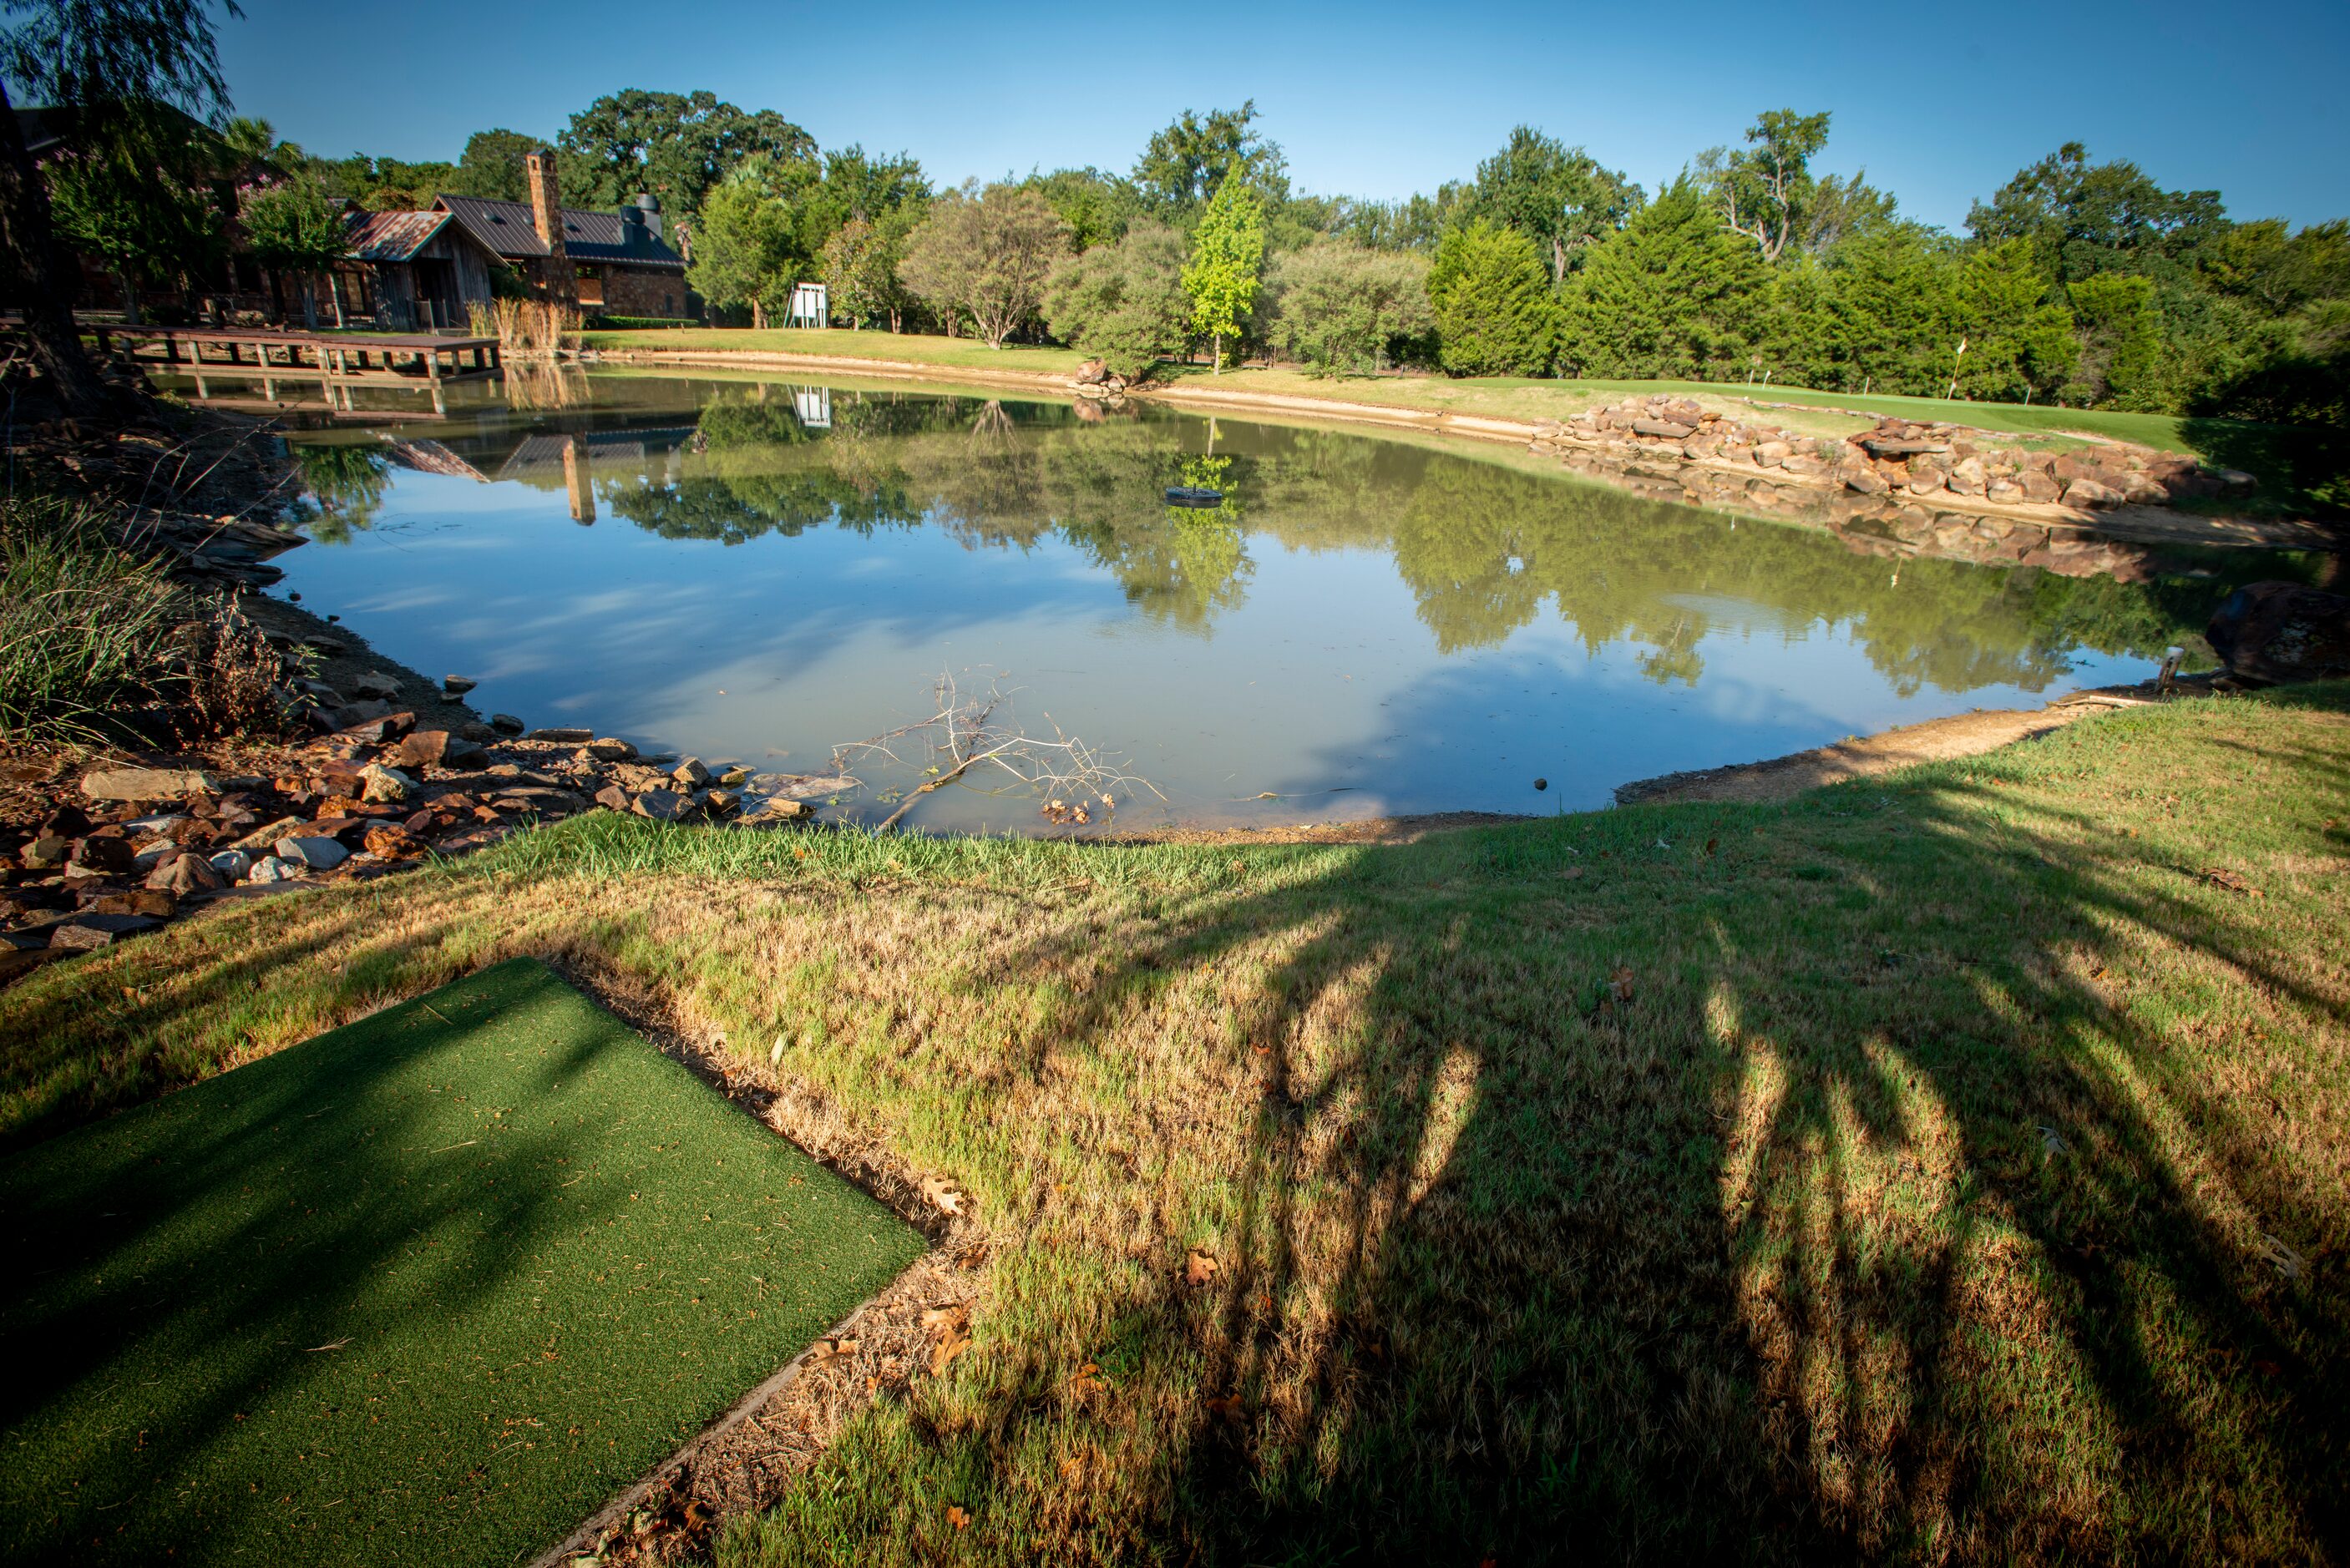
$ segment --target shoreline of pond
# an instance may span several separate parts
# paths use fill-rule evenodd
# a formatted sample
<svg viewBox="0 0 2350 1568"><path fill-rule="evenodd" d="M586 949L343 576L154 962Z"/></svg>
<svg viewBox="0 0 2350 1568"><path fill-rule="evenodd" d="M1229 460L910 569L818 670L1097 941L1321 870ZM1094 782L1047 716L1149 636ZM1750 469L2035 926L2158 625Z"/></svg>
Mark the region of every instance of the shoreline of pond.
<svg viewBox="0 0 2350 1568"><path fill-rule="evenodd" d="M1147 382L1126 387L1123 400L1238 414L1279 415L1469 438L1556 459L1564 472L1654 498L1658 482L1683 481L1679 503L1728 514L1833 527L1835 503L1867 503L1868 496L1847 494L1842 479L1682 453L1671 441L1596 442L1555 421L1409 409L1341 399ZM2100 512L2057 503L2001 502L1945 492L1913 506L2006 530L2031 528L2117 543L2342 551L2347 543L2340 530L2310 521L2212 515L2165 505L2132 504ZM1098 404L1116 400L1069 375L761 349L673 349L630 347L589 349L575 362L587 366L801 371L931 384L1018 388ZM1750 511L1705 493L1703 486L1732 479L1767 487ZM2122 447L2108 437L2084 434L2075 438L2101 447ZM1742 400L1760 410L1780 406Z"/></svg>

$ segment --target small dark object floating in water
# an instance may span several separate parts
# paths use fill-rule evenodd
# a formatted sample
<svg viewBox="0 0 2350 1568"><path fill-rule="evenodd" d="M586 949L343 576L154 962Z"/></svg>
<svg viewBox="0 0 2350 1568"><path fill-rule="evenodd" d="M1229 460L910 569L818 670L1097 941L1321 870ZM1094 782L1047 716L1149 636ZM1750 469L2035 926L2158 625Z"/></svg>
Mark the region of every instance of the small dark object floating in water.
<svg viewBox="0 0 2350 1568"><path fill-rule="evenodd" d="M1180 485L1168 487L1164 493L1166 502L1170 507L1211 508L1220 505L1223 499L1222 493L1211 488Z"/></svg>

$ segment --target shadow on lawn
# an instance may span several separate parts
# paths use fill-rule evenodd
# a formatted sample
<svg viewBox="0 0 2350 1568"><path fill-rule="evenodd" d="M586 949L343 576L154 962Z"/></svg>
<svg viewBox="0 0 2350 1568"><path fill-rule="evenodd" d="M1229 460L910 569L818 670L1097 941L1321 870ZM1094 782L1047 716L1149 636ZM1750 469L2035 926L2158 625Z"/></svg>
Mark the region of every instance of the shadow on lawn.
<svg viewBox="0 0 2350 1568"><path fill-rule="evenodd" d="M2108 967L2147 961L2111 935L2127 923L2167 933L2319 1019L2341 1010L2286 979L2250 900L2228 907L2132 839L2069 836L2061 801L2002 826L1957 767L1895 791L1855 784L1780 808L1633 810L1340 857L1303 885L1175 903L1082 990L1054 1045L1101 1041L1135 990L1287 933L1289 954L1214 1049L1256 1086L1253 1127L1211 1283L1165 1282L1124 1327L1196 1347L1201 1370L1189 1435L1161 1483L1168 1521L1207 1562L1712 1557L2318 1556L2349 1527L2344 1305L2294 1273L2342 1241L2341 1198L2272 1141L2293 1118L2250 1112L2131 1011ZM1014 1451L1035 1407L1014 1403L974 1422L972 1469ZM1097 929L1003 961L1018 971L1110 950L1116 934ZM2269 762L2304 788L2336 773L2339 757L2280 751Z"/></svg>
<svg viewBox="0 0 2350 1568"><path fill-rule="evenodd" d="M0 1168L0 1205L14 1256L34 1262L24 1291L0 1316L0 1345L11 1366L0 1414L15 1456L0 1560L140 1561L218 1555L225 1544L304 1555L303 1541L351 1535L311 1486L317 1460L356 1440L351 1419L332 1426L295 1395L325 1373L348 1398L348 1355L369 1365L369 1401L402 1438L376 1448L395 1456L354 1498L361 1535L384 1514L446 1507L448 1448L480 1444L483 1433L450 1426L469 1411L420 1409L400 1395L417 1368L372 1361L416 1354L414 1320L455 1321L534 1264L542 1248L623 1204L566 1200L549 1181L480 1182L463 1153L423 1148L430 1116L414 1075L463 1052L472 1036L457 1032L390 1040L380 1014L361 1041L313 1042L87 1130L17 1153ZM551 1168L579 1148L577 1128L498 1126L501 1168ZM608 1047L594 1040L560 1047L536 1066L545 1085L570 1081ZM501 1483L479 1467L467 1479L487 1495ZM276 1419L245 1428L265 1403ZM352 1148L367 1151L352 1186Z"/></svg>

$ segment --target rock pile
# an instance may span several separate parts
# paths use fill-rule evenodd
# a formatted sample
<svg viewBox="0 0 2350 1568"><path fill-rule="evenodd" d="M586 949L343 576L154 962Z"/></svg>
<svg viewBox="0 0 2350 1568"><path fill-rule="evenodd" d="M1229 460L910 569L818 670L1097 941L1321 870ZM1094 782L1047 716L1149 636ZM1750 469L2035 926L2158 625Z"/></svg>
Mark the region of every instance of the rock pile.
<svg viewBox="0 0 2350 1568"><path fill-rule="evenodd" d="M1557 456L1594 451L1627 459L1661 459L1738 472L1761 471L1773 482L1902 502L1914 496L1947 504L2002 508L2058 506L2082 512L2241 493L2252 489L2252 477L2232 470L2207 471L2191 458L2112 444L2061 453L2002 443L1987 432L1960 426L1880 418L1876 428L1844 437L1806 435L1732 419L1687 400L1659 393L1542 426L1532 450Z"/></svg>
<svg viewBox="0 0 2350 1568"><path fill-rule="evenodd" d="M713 771L697 759L643 759L630 743L582 730L542 729L523 739L489 735L490 745L445 730L420 730L411 712L371 715L308 742L242 760L268 771L231 774L173 758L75 770L23 759L9 763L9 807L0 835L0 982L58 956L101 947L156 927L194 906L243 892L378 875L431 852L453 857L497 841L520 826L606 808L665 821L775 826L810 820L813 801L857 788L857 780Z"/></svg>
<svg viewBox="0 0 2350 1568"><path fill-rule="evenodd" d="M1075 374L1075 385L1081 394L1115 399L1122 397L1129 384L1127 379L1110 370L1104 358L1095 358L1083 362Z"/></svg>

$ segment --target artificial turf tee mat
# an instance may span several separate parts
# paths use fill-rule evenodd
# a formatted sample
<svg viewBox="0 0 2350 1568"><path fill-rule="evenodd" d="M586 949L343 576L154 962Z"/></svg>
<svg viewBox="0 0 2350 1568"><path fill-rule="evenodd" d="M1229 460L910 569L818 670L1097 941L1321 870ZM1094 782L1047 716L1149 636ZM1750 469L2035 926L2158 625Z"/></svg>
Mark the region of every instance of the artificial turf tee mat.
<svg viewBox="0 0 2350 1568"><path fill-rule="evenodd" d="M739 1110L536 961L512 961L0 1162L0 1227L15 1276L0 1313L0 1559L15 1562L511 1563L540 1553L916 1259L920 1232Z"/></svg>

